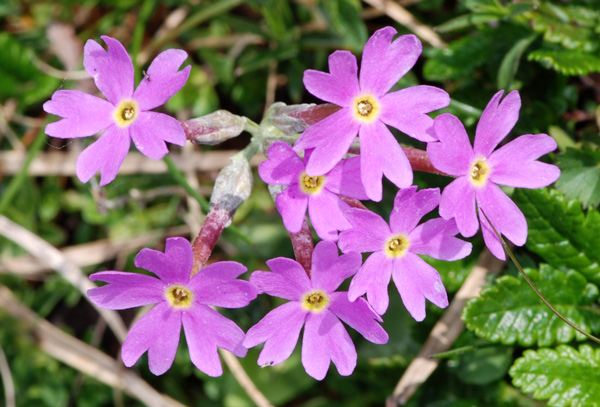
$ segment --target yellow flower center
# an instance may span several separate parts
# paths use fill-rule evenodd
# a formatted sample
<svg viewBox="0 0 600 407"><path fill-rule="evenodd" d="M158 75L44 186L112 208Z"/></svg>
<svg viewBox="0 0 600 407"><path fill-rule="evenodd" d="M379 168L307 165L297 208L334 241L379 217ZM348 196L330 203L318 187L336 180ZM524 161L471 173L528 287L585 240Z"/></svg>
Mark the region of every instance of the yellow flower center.
<svg viewBox="0 0 600 407"><path fill-rule="evenodd" d="M185 288L181 286L177 285L171 285L165 290L165 295L170 305L174 308L188 308L192 305L193 297L192 292Z"/></svg>
<svg viewBox="0 0 600 407"><path fill-rule="evenodd" d="M306 310L311 312L316 313L320 312L327 308L330 302L328 295L322 290L316 290L304 294L301 302L302 308Z"/></svg>
<svg viewBox="0 0 600 407"><path fill-rule="evenodd" d="M378 117L380 110L380 106L377 100L372 96L367 94L356 97L353 104L355 107L353 114L356 119L362 122L369 123L376 119Z"/></svg>
<svg viewBox="0 0 600 407"><path fill-rule="evenodd" d="M484 157L475 161L472 165L469 174L470 181L473 185L477 187L481 187L485 185L489 176L490 172L490 168L486 161Z"/></svg>
<svg viewBox="0 0 600 407"><path fill-rule="evenodd" d="M119 127L126 127L133 123L137 117L138 113L138 106L136 100L122 100L117 107L114 112L113 116L116 123Z"/></svg>
<svg viewBox="0 0 600 407"><path fill-rule="evenodd" d="M325 183L325 176L309 176L305 173L302 173L300 176L299 184L302 191L307 194L315 194L319 193L322 189Z"/></svg>
<svg viewBox="0 0 600 407"><path fill-rule="evenodd" d="M405 235L396 235L387 240L384 247L384 251L387 256L391 258L400 258L404 256L408 249L410 245L409 238Z"/></svg>

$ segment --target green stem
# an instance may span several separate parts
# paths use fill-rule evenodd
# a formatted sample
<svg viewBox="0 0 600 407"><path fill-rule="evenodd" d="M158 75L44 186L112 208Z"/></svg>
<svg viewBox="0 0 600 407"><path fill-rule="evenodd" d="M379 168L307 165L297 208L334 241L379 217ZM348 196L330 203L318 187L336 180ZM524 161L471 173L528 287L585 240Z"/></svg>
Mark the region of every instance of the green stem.
<svg viewBox="0 0 600 407"><path fill-rule="evenodd" d="M14 198L20 189L28 174L28 169L36 155L41 151L45 144L47 138L44 132L45 126L40 128L39 132L35 139L29 148L25 161L20 171L10 182L0 200L0 214L4 213L8 206L14 199Z"/></svg>
<svg viewBox="0 0 600 407"><path fill-rule="evenodd" d="M197 200L200 206L206 214L209 210L209 204L207 200L195 189L189 184L184 175L182 171L177 167L170 157L171 156L166 155L163 159L167 166L170 173L175 179L191 196Z"/></svg>

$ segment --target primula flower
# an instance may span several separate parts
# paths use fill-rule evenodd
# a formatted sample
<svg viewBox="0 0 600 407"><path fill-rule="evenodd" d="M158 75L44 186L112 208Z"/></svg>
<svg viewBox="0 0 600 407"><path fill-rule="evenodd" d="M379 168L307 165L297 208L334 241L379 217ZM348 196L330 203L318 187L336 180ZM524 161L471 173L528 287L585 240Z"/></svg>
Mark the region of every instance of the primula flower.
<svg viewBox="0 0 600 407"><path fill-rule="evenodd" d="M367 210L351 209L347 217L353 228L340 233L339 244L341 251L372 252L351 282L349 290L349 300L354 301L366 292L370 305L381 315L387 310L389 302L388 285L392 277L405 306L415 320L422 321L425 317L425 299L444 309L448 304L447 294L438 272L417 255L427 255L440 260L453 261L463 258L470 254L473 245L454 237L458 232L454 221L434 218L418 226L420 219L438 205L440 198L439 189L427 189L416 192L417 187L412 187L398 192L395 198L389 226L382 217Z"/></svg>
<svg viewBox="0 0 600 407"><path fill-rule="evenodd" d="M135 266L154 272L159 278L141 274L113 271L105 271L92 274L90 280L107 282L107 285L89 290L88 295L94 304L107 309L124 309L152 304L158 304L133 325L123 345L121 354L125 366L130 367L148 350L149 370L157 376L166 372L172 365L178 345L182 323L189 349L191 360L197 368L210 376L218 376L223 373L216 347L225 349L240 357L244 357L248 351L242 346L244 332L232 321L215 311L211 307L239 308L248 305L257 295L256 288L249 283L236 278L248 270L237 262L218 262L205 267L190 279L193 260L193 252L190 244L185 238L178 237L166 239L165 253L145 248L135 257Z"/></svg>
<svg viewBox="0 0 600 407"><path fill-rule="evenodd" d="M160 159L168 153L165 142L181 145L185 145L186 137L184 131L177 120L165 114L148 111L163 104L183 87L188 78L191 65L178 72L180 66L187 57L187 53L181 50L170 49L159 54L152 62L145 77L134 92L134 73L131 59L120 42L108 36L101 36L108 47L107 52L96 41L88 40L84 48L84 69L94 80L99 90L106 96L107 100L75 90L59 90L54 93L51 100L46 102L43 107L46 112L60 116L62 120L46 125L46 134L60 138L74 138L91 136L104 131L100 138L84 150L79 156L76 163L76 173L81 182L88 182L97 171L101 169L101 186L108 184L114 179L129 149L131 139L142 154L154 159Z"/></svg>
<svg viewBox="0 0 600 407"><path fill-rule="evenodd" d="M515 91L511 92L501 101L503 90L494 95L486 107L476 128L473 148L464 127L458 118L450 114L443 114L435 119L434 130L440 141L428 144L427 151L433 165L442 172L458 177L443 190L439 212L444 219L455 218L460 233L466 237L474 236L480 226L476 216L478 210L485 244L497 258L504 260L505 254L500 241L481 212L483 210L499 233L518 246L522 246L527 240L527 224L524 215L512 201L496 184L526 188L538 188L546 186L557 180L560 175L558 167L537 161L538 158L556 149L557 143L547 134L523 135L494 151L496 147L508 134L517 122L521 104L519 93Z"/></svg>
<svg viewBox="0 0 600 407"><path fill-rule="evenodd" d="M311 150L306 152L304 161L294 152L290 146L282 142L276 142L268 150L268 160L263 162L259 166L259 174L266 183L274 185L289 185L285 190L277 195L276 205L283 219L284 225L289 232L296 233L300 231L307 209L314 229L322 240L337 240L337 231L349 228L350 224L345 219L344 212L350 208L348 204L340 199L337 194L357 199L367 199L360 178L360 157L353 157L342 161L327 173L321 176L307 176L305 162L310 162Z"/></svg>
<svg viewBox="0 0 600 407"><path fill-rule="evenodd" d="M318 243L313 252L311 274L310 279L302 266L296 261L282 257L269 260L267 264L272 271L255 271L249 281L256 285L259 292L286 299L290 301L274 309L248 331L243 345L249 348L265 342L264 347L258 358L258 364L262 366L276 365L287 359L295 348L301 330L304 325L302 352L302 364L309 375L318 380L323 380L332 360L341 375L350 375L356 366L357 356L355 347L340 319L363 335L368 340L377 344L387 343L388 336L384 329L376 322L382 320L362 298L353 303L348 300L347 292L339 292L335 291L344 280L356 272L361 262L361 257L356 251L338 257L337 246L332 242L323 241Z"/></svg>
<svg viewBox="0 0 600 407"><path fill-rule="evenodd" d="M308 176L318 176L327 173L345 155L358 132L361 154L361 178L369 199L380 202L382 195L381 181L383 174L400 188L411 186L413 177L411 166L400 146L386 125L396 128L409 136L425 142L436 141L431 128L433 121L426 113L448 106L450 100L448 94L441 89L422 85L387 93L414 65L422 50L421 42L413 35L404 35L392 41L397 31L389 26L375 32L364 47L359 78L356 58L349 51L335 51L329 58L330 73L308 70L304 73L304 84L310 93L323 100L341 106L340 110L307 129L300 137L293 148L297 151L316 148L306 170Z"/></svg>

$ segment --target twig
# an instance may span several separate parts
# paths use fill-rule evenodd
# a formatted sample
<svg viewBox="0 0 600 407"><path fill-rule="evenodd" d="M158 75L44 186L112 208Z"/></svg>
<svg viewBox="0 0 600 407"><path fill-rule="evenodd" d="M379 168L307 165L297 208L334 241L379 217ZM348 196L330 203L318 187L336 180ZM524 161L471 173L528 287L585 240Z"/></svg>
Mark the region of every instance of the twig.
<svg viewBox="0 0 600 407"><path fill-rule="evenodd" d="M39 347L52 357L112 387L120 389L138 399L149 407L185 407L184 405L173 399L158 392L131 370L123 369L121 363L93 347L67 334L36 314L17 300L9 289L4 286L0 285L0 307L14 318L25 324L34 336Z"/></svg>
<svg viewBox="0 0 600 407"><path fill-rule="evenodd" d="M88 290L97 287L87 277L77 265L70 261L57 249L38 236L0 214L0 234L19 245L36 257L46 263L60 274L83 294L84 298L88 299L87 294ZM98 311L107 322L118 339L123 342L127 335L127 329L120 316L116 311L101 309L90 302Z"/></svg>
<svg viewBox="0 0 600 407"><path fill-rule="evenodd" d="M382 11L391 18L406 27L432 46L436 48L445 48L447 45L436 32L426 25L422 23L403 7L394 1L388 0L362 0L366 3Z"/></svg>
<svg viewBox="0 0 600 407"><path fill-rule="evenodd" d="M219 348L220 353L222 358L240 385L246 392L248 395L258 407L274 407L269 401L260 391L245 371L235 356L229 352Z"/></svg>
<svg viewBox="0 0 600 407"><path fill-rule="evenodd" d="M2 377L2 381L4 390L6 407L16 407L16 401L14 383L8 362L5 354L2 347L0 345L0 372Z"/></svg>
<svg viewBox="0 0 600 407"><path fill-rule="evenodd" d="M394 407L407 402L421 384L425 382L439 364L440 360L431 356L448 350L452 345L464 328L464 323L461 319L461 313L468 299L477 296L485 283L487 275L499 273L505 263L492 255L490 251L486 248L481 254L477 263L454 298L442 317L434 326L427 340L415 359L411 362L398 383L392 395L387 398L386 407Z"/></svg>

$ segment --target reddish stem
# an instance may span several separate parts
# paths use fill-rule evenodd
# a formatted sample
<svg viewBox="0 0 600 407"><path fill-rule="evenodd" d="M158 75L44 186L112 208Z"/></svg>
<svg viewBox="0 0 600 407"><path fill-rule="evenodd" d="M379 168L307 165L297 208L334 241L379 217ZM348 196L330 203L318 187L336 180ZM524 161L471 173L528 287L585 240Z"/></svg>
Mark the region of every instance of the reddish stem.
<svg viewBox="0 0 600 407"><path fill-rule="evenodd" d="M301 229L298 233L290 233L290 236L292 243L297 263L298 262L302 265L310 279L311 276L311 270L313 246L313 242L311 233L306 216Z"/></svg>
<svg viewBox="0 0 600 407"><path fill-rule="evenodd" d="M414 171L419 171L442 175L449 176L449 175L438 170L433 166L430 160L426 151L420 149L409 147L401 146L402 149L406 155Z"/></svg>
<svg viewBox="0 0 600 407"><path fill-rule="evenodd" d="M347 197L342 195L338 195L339 198L348 204L353 208L368 210L368 208L360 201L356 199Z"/></svg>
<svg viewBox="0 0 600 407"><path fill-rule="evenodd" d="M200 231L192 244L193 250L194 263L191 273L192 277L204 267L224 229L230 220L232 215L229 211L213 207L208 213L202 226Z"/></svg>

